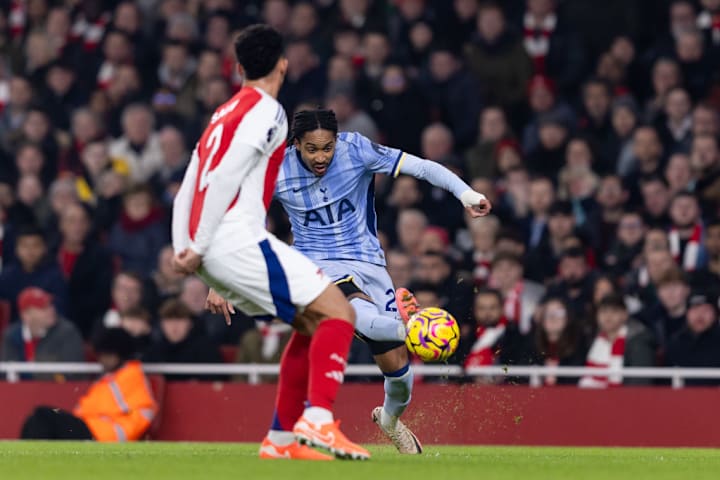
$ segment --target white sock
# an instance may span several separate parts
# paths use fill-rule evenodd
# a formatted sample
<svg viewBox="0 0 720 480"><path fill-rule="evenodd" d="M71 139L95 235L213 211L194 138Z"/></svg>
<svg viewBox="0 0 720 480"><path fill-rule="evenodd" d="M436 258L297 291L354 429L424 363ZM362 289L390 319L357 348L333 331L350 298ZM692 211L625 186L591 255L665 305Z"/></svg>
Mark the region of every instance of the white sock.
<svg viewBox="0 0 720 480"><path fill-rule="evenodd" d="M295 437L293 433L289 431L273 430L269 430L267 437L274 445L283 446L287 446L295 442Z"/></svg>
<svg viewBox="0 0 720 480"><path fill-rule="evenodd" d="M390 415L384 408L382 408L380 418L380 422L383 427L387 429L394 430L398 421L398 417Z"/></svg>
<svg viewBox="0 0 720 480"><path fill-rule="evenodd" d="M320 407L312 407L312 406L305 409L303 415L306 418L310 421L316 424L325 424L333 422L333 415L331 411L327 409Z"/></svg>
<svg viewBox="0 0 720 480"><path fill-rule="evenodd" d="M391 376L385 376L384 386L385 394L381 417L381 424L386 428L394 430L398 419L406 409L411 400L414 378L413 371L408 363L404 368L392 373ZM395 376L400 372L400 376Z"/></svg>
<svg viewBox="0 0 720 480"><path fill-rule="evenodd" d="M407 335L407 328L403 323L393 316L379 313L376 305L364 299L356 297L349 301L356 313L356 330L374 341L404 341Z"/></svg>

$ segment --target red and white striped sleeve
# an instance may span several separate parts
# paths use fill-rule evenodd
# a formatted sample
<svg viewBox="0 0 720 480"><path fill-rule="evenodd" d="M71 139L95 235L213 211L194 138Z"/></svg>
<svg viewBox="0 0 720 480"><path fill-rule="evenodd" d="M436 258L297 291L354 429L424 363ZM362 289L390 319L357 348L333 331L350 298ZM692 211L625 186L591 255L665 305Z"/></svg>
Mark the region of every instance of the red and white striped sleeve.
<svg viewBox="0 0 720 480"><path fill-rule="evenodd" d="M197 176L199 160L196 146L192 155L181 184L173 202L172 221L172 242L175 253L179 253L190 246L189 222L194 193L195 183Z"/></svg>

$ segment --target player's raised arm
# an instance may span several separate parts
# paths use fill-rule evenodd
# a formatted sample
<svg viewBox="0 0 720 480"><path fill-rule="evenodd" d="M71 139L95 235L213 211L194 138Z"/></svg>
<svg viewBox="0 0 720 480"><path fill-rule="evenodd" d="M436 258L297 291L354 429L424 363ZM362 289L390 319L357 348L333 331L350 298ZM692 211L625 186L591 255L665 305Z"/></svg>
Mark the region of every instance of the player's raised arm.
<svg viewBox="0 0 720 480"><path fill-rule="evenodd" d="M355 147L355 154L361 156L367 168L374 172L385 173L397 178L400 173L410 175L416 178L427 181L433 185L452 193L463 205L473 218L487 215L490 211L492 206L483 194L475 191L454 173L437 162L423 159L394 148L376 144L360 134L354 133L348 137Z"/></svg>
<svg viewBox="0 0 720 480"><path fill-rule="evenodd" d="M404 152L397 168L398 173L407 174L419 179L427 181L433 185L452 193L463 205L468 211L472 217L478 217L487 215L491 211L492 205L482 193L475 191L454 173L439 163L430 160L426 160Z"/></svg>

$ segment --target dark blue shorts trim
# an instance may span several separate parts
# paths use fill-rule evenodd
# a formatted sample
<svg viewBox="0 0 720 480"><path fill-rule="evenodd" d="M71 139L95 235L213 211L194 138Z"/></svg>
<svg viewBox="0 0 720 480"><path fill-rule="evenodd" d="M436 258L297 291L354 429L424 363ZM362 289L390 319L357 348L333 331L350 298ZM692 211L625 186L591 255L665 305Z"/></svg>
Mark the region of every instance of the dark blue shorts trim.
<svg viewBox="0 0 720 480"><path fill-rule="evenodd" d="M292 303L290 297L289 287L285 273L276 254L272 249L267 239L260 242L259 245L265 259L268 271L270 291L276 311L277 317L288 323L292 323L295 317L296 309Z"/></svg>

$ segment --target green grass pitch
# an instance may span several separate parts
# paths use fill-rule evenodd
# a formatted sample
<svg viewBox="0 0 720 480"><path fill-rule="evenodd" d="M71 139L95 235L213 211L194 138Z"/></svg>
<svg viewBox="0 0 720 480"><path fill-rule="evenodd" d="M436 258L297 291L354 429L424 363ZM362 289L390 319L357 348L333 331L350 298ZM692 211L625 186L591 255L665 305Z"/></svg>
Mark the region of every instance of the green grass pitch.
<svg viewBox="0 0 720 480"><path fill-rule="evenodd" d="M720 450L696 449L641 449L429 446L421 457L401 456L388 446L369 446L373 458L366 462L336 461L330 462L271 461L257 459L257 444L187 443L161 443L105 444L66 442L0 442L0 477L4 480L83 480L209 479L214 480L233 479L374 480L378 479L417 480L434 479L453 480L472 479L485 480L498 479L539 480L584 479L639 480L688 479L695 480L720 478Z"/></svg>

